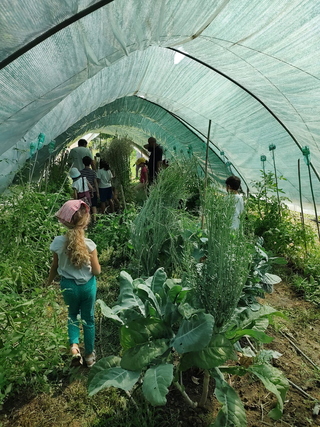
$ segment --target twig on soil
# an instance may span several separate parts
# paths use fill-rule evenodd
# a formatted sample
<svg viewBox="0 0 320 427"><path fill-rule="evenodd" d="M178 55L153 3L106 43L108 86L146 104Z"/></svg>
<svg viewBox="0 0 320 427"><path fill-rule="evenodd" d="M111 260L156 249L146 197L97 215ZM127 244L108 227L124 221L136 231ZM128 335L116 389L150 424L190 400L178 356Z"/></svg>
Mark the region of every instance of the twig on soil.
<svg viewBox="0 0 320 427"><path fill-rule="evenodd" d="M263 404L262 403L260 404L261 410L261 414L262 412L261 416L261 420L263 423L264 415L263 408Z"/></svg>
<svg viewBox="0 0 320 427"><path fill-rule="evenodd" d="M263 421L260 422L265 425L270 426L272 427L273 425L269 423L267 423Z"/></svg>
<svg viewBox="0 0 320 427"><path fill-rule="evenodd" d="M283 333L280 329L280 333L295 347L297 351L307 359L316 369L320 370L320 367L319 367L303 352L288 336L284 331Z"/></svg>
<svg viewBox="0 0 320 427"><path fill-rule="evenodd" d="M306 397L315 401L317 401L319 400L315 398L310 395L294 383L290 380L288 378L288 382L294 387L298 390Z"/></svg>

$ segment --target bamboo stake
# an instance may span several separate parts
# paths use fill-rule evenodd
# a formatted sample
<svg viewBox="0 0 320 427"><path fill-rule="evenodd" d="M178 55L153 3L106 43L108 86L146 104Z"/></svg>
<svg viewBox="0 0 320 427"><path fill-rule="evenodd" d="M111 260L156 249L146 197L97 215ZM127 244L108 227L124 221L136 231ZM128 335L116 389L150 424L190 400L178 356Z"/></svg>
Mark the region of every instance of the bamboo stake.
<svg viewBox="0 0 320 427"><path fill-rule="evenodd" d="M204 198L204 202L203 204L205 208L206 199L207 187L208 163L208 159L209 145L210 140L211 122L211 118L209 121L208 131L207 142L206 152L205 167L205 179ZM202 215L201 224L201 228L203 228L204 224L204 212Z"/></svg>
<svg viewBox="0 0 320 427"><path fill-rule="evenodd" d="M320 370L320 369L305 353L289 338L285 332L280 331L281 334L285 337L286 337L289 342L295 347L298 352L302 355L318 370Z"/></svg>
<svg viewBox="0 0 320 427"><path fill-rule="evenodd" d="M320 233L318 217L316 205L313 189L312 179L311 175L311 171L309 161L308 163L308 167L309 177L311 192L314 206L316 222L317 226L319 240L320 242Z"/></svg>
<svg viewBox="0 0 320 427"><path fill-rule="evenodd" d="M279 195L278 182L276 168L275 158L274 151L276 147L276 146L272 144L269 146L269 150L272 151L272 155L274 168L275 175L276 187L277 193L278 207L280 219L281 221L281 214L280 199Z"/></svg>
<svg viewBox="0 0 320 427"><path fill-rule="evenodd" d="M306 239L305 226L303 209L302 198L301 182L300 163L300 159L298 159L298 175L299 187L300 205L301 211L300 215L303 229L304 241L306 253L306 255L308 255Z"/></svg>

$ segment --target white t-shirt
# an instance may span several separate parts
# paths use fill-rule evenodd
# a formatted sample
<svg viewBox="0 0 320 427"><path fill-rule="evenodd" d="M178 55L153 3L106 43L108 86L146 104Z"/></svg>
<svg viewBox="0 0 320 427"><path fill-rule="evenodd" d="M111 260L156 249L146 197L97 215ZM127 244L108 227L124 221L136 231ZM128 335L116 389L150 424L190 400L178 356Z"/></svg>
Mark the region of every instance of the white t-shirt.
<svg viewBox="0 0 320 427"><path fill-rule="evenodd" d="M74 279L77 285L81 285L87 283L93 276L92 272L91 265L85 265L79 269L74 266L71 262L67 255L66 250L66 236L57 236L53 241L50 246L50 250L58 255L58 274L63 277L67 279ZM92 253L96 247L96 245L91 239L85 238L85 242L89 253Z"/></svg>
<svg viewBox="0 0 320 427"><path fill-rule="evenodd" d="M87 178L83 177L80 177L80 178L73 182L72 184L72 188L77 190L78 194L80 192L84 192L89 191L89 188Z"/></svg>
<svg viewBox="0 0 320 427"><path fill-rule="evenodd" d="M82 161L83 157L89 156L93 160L93 156L90 150L86 147L81 146L79 147L72 148L69 154L69 160L73 163L73 167L77 168L79 171L83 169L84 169L84 165Z"/></svg>
<svg viewBox="0 0 320 427"><path fill-rule="evenodd" d="M108 188L112 186L111 181L111 180L113 177L111 170L99 169L97 172L97 177L99 180L99 188Z"/></svg>
<svg viewBox="0 0 320 427"><path fill-rule="evenodd" d="M237 194L235 194L235 211L231 228L234 229L239 229L240 224L240 220L239 218L241 214L244 210L244 205L243 198L241 195Z"/></svg>

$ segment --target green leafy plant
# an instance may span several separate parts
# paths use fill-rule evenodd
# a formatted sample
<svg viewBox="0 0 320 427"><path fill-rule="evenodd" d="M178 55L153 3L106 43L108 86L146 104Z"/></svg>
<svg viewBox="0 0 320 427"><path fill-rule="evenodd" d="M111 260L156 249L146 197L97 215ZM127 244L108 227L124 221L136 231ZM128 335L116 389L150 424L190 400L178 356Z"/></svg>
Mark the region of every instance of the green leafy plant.
<svg viewBox="0 0 320 427"><path fill-rule="evenodd" d="M253 249L249 274L246 282L242 290L242 293L238 305L241 306L247 306L254 310L260 310L260 304L255 297L264 298L265 293L273 293L273 285L277 284L281 282L281 278L271 272L274 265L286 265L287 261L283 258L272 256L272 253L264 251L263 246L263 238L259 237L254 244Z"/></svg>
<svg viewBox="0 0 320 427"><path fill-rule="evenodd" d="M154 406L164 405L171 384L180 391L189 405L195 407L196 403L191 400L181 382L182 373L192 367L204 368L208 374L204 379L204 390L200 403L204 405L207 398L209 375L215 378L217 399L224 403L214 426L230 426L230 420L235 420L237 416L244 423L246 418L242 403L234 391L225 381L222 374L223 369L230 372L236 368L242 374L249 372L256 375L266 383L267 388L275 393L279 400L277 410L270 414L277 420L282 408L284 396L288 383L281 373L270 365L272 372L263 364L253 364L250 368L238 367L219 367L229 360L238 360L233 346L244 336L250 336L262 342L273 341L264 332L272 316L279 313L269 307L264 307L259 314L249 310L237 309L227 324L217 332L213 316L205 313L203 309L191 306L192 290L167 277L162 268L158 269L153 277L144 280L140 278L134 280L125 272L120 273L120 294L116 305L112 309L105 305L103 301L97 301L103 314L119 324L120 330L120 340L122 348L122 357L110 356L97 362L90 372L88 380L88 392L92 395L107 387L114 386L131 393L142 385L142 391L146 399Z"/></svg>
<svg viewBox="0 0 320 427"><path fill-rule="evenodd" d="M65 328L61 328L58 318L62 309L57 302L58 293L53 287L44 291L36 287L30 294L18 292L19 284L11 279L5 278L0 280L0 328L1 332L0 347L0 403L4 399L19 386L32 383L48 384L48 377L53 375L65 365L61 357L66 351L67 336Z"/></svg>

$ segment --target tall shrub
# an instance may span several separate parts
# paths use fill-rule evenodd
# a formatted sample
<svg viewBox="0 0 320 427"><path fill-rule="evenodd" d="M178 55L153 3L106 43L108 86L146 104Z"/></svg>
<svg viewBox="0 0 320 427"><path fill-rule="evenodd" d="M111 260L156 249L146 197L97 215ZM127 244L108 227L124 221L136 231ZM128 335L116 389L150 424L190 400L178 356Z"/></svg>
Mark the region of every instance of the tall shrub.
<svg viewBox="0 0 320 427"><path fill-rule="evenodd" d="M241 295L242 289L246 281L249 271L250 249L241 225L239 230L232 230L231 228L233 217L235 210L235 199L233 195L226 196L219 194L213 189L209 189L207 195L205 211L205 224L207 231L207 248L206 259L199 269L200 270L196 280L196 290L199 298L206 311L214 316L216 327L220 327L230 319L237 305Z"/></svg>

